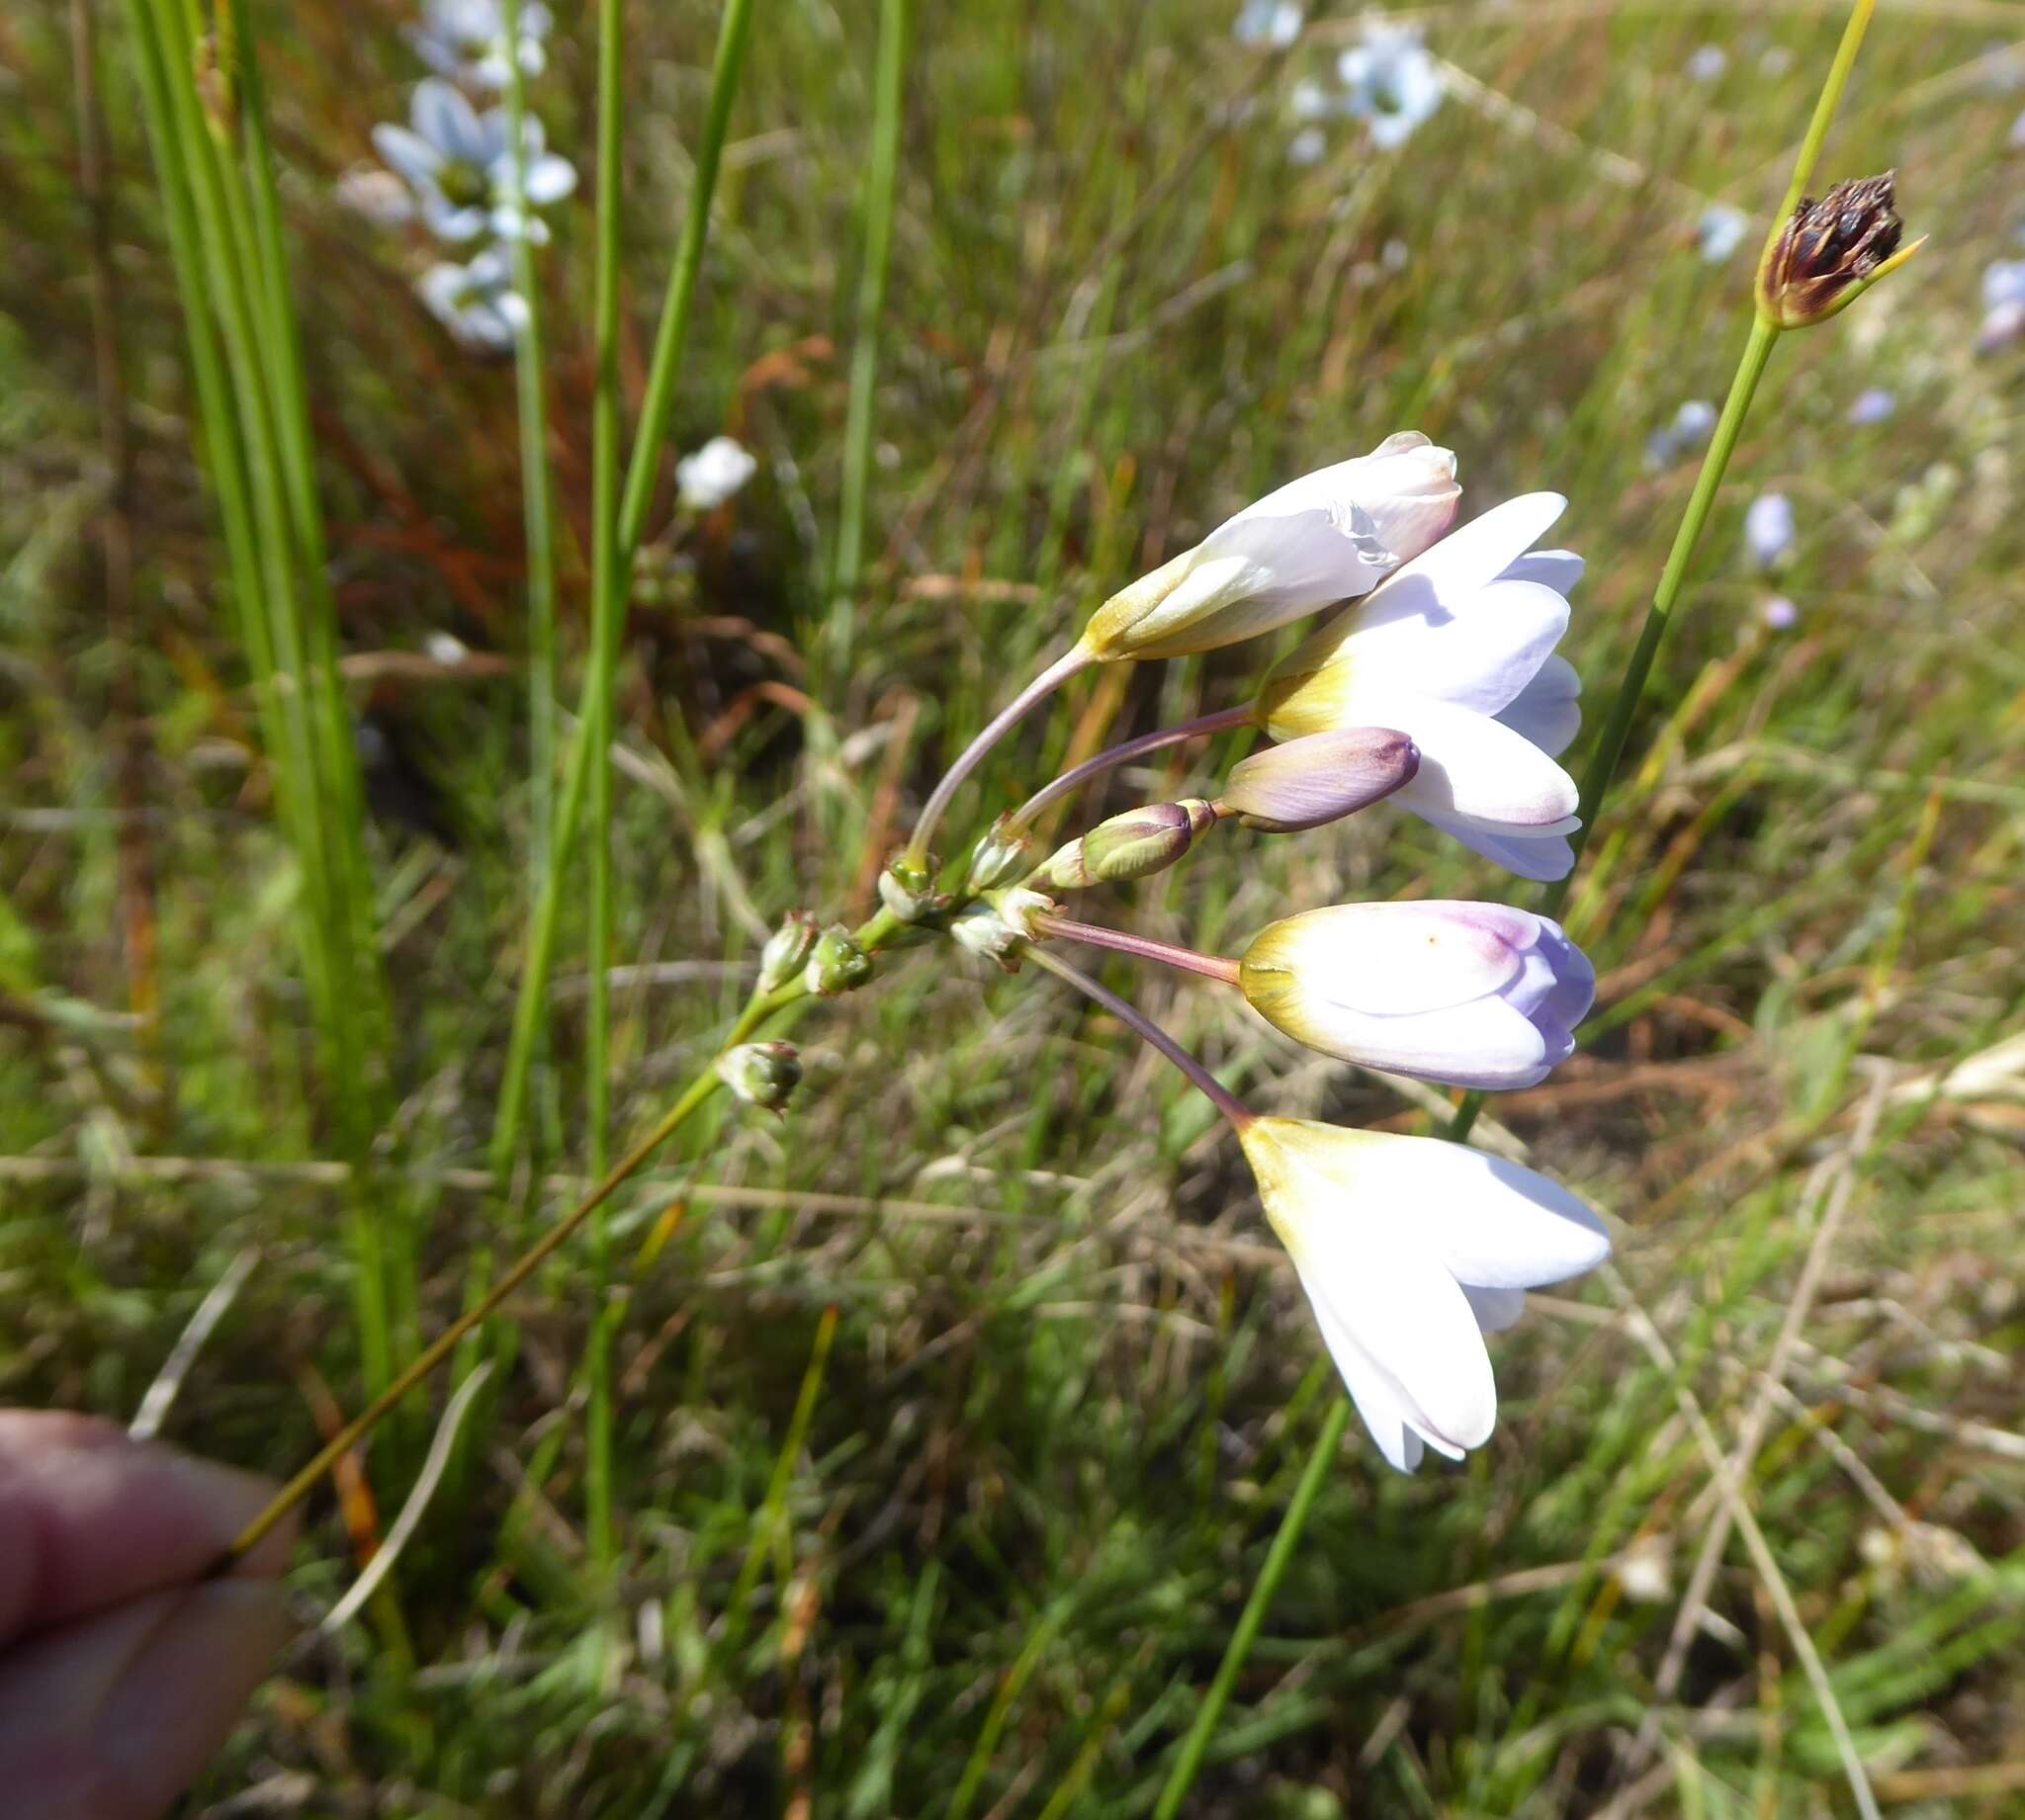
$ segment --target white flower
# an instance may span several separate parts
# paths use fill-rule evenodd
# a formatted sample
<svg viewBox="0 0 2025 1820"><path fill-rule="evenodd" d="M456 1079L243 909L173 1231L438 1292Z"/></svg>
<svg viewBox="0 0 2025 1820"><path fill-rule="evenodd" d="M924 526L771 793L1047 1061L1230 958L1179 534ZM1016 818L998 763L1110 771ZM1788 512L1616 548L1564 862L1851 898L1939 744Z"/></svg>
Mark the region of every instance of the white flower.
<svg viewBox="0 0 2025 1820"><path fill-rule="evenodd" d="M1360 43L1341 53L1337 70L1346 88L1345 111L1365 123L1373 143L1381 150L1396 150L1440 108L1446 87L1441 67L1422 43L1416 30L1366 23Z"/></svg>
<svg viewBox="0 0 2025 1820"><path fill-rule="evenodd" d="M1580 730L1579 678L1553 650L1568 623L1567 593L1583 572L1581 559L1566 551L1528 552L1565 508L1560 494L1539 493L1508 501L1441 540L1358 605L1326 624L1270 673L1256 706L1260 720L1276 739L1354 726L1383 726L1403 731L1421 749L1420 769L1392 799L1524 878L1550 880L1566 876L1574 862L1566 835L1578 828L1576 785L1554 760Z"/></svg>
<svg viewBox="0 0 2025 1820"><path fill-rule="evenodd" d="M1847 421L1853 425L1870 426L1882 423L1890 419L1895 411L1896 403L1895 395L1890 390L1874 387L1863 390L1852 404L1847 414Z"/></svg>
<svg viewBox="0 0 2025 1820"><path fill-rule="evenodd" d="M1749 229L1749 217L1741 211L1726 204L1715 204L1705 211L1697 226L1702 258L1711 263L1723 263L1730 259L1742 243Z"/></svg>
<svg viewBox="0 0 2025 1820"><path fill-rule="evenodd" d="M1309 1121L1256 1117L1240 1131L1269 1219L1292 1257L1326 1343L1368 1430L1386 1459L1402 1472L1415 1470L1427 1445L1454 1459L1488 1439L1496 1421L1496 1389L1484 1336L1512 1326L1524 1311L1524 1289L1574 1277L1604 1261L1611 1248L1602 1223L1577 1198L1536 1171L1446 1141L1345 1129Z"/></svg>
<svg viewBox="0 0 2025 1820"><path fill-rule="evenodd" d="M480 252L468 265L445 261L428 268L415 287L424 303L461 344L476 351L496 352L510 349L528 321L527 303L513 288L507 257L493 247Z"/></svg>
<svg viewBox="0 0 2025 1820"><path fill-rule="evenodd" d="M510 67L503 7L498 0L429 0L422 24L406 33L411 46L436 74L497 91L508 85ZM538 76L546 65L543 43L552 26L551 12L541 0L524 0L520 8L518 61L524 76Z"/></svg>
<svg viewBox="0 0 2025 1820"><path fill-rule="evenodd" d="M1302 129L1289 139L1286 153L1288 162L1298 167L1312 166L1321 160L1327 149L1327 136L1321 128L1310 126Z"/></svg>
<svg viewBox="0 0 2025 1820"><path fill-rule="evenodd" d="M1294 0L1246 0L1233 26L1233 36L1241 44L1264 44L1282 49L1298 40L1304 19L1303 7Z"/></svg>
<svg viewBox="0 0 2025 1820"><path fill-rule="evenodd" d="M1197 545L1113 596L1094 615L1081 640L1086 652L1100 660L1166 658L1204 651L1276 629L1336 602L1367 594L1381 578L1426 549L1446 529L1459 498L1453 454L1415 431L1391 435L1368 455L1314 472L1281 487L1227 520Z"/></svg>
<svg viewBox="0 0 2025 1820"><path fill-rule="evenodd" d="M1527 911L1480 903L1411 901L1360 903L1314 910L1274 923L1252 940L1241 959L1240 986L1249 1003L1272 1023L1310 1049L1370 1068L1465 1087L1504 1091L1536 1085L1574 1051L1573 1031L1594 1000L1595 969L1555 921Z"/></svg>
<svg viewBox="0 0 2025 1820"><path fill-rule="evenodd" d="M1799 612L1794 602L1787 597L1775 595L1766 599L1760 610L1761 621L1768 631L1781 632L1791 630L1799 621Z"/></svg>
<svg viewBox="0 0 2025 1820"><path fill-rule="evenodd" d="M1728 62L1727 52L1719 45L1711 43L1700 46L1689 58L1686 65L1687 73L1695 80L1709 82L1717 80L1726 70Z"/></svg>
<svg viewBox="0 0 2025 1820"><path fill-rule="evenodd" d="M1776 491L1762 494L1751 503L1745 515L1744 538L1749 556L1760 568L1770 569L1782 565L1789 557L1796 539L1796 522L1791 500L1784 494Z"/></svg>
<svg viewBox="0 0 2025 1820"><path fill-rule="evenodd" d="M2014 150L2025 150L2025 112L2021 112L2010 128L2008 135L2008 146Z"/></svg>
<svg viewBox="0 0 2025 1820"><path fill-rule="evenodd" d="M410 187L423 223L439 238L452 243L470 242L489 230L500 237L515 238L525 231L539 244L548 238L547 225L527 212L560 201L573 191L576 173L567 160L545 151L541 123L530 117L525 121L526 208L521 205L507 120L503 108L479 115L462 93L446 82L429 77L417 85L411 102L410 128L385 123L373 129L373 142L388 166Z"/></svg>
<svg viewBox="0 0 2025 1820"><path fill-rule="evenodd" d="M678 502L684 509L699 513L715 510L739 491L757 471L757 461L733 438L722 435L712 438L698 450L676 462Z"/></svg>
<svg viewBox="0 0 2025 1820"><path fill-rule="evenodd" d="M1310 78L1304 78L1294 84L1288 98L1289 109L1295 119L1303 121L1316 121L1326 118L1337 111L1337 107L1321 84Z"/></svg>

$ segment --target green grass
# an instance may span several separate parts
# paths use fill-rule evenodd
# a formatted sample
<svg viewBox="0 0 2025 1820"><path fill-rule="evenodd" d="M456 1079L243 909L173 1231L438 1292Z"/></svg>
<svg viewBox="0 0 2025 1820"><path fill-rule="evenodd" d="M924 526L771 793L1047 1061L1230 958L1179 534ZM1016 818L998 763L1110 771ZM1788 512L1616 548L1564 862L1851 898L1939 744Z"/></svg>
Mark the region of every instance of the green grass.
<svg viewBox="0 0 2025 1820"><path fill-rule="evenodd" d="M1506 1130L1619 1220L1624 1295L1649 1315L1669 1367L1614 1317L1619 1290L1598 1279L1499 1343L1502 1425L1466 1469L1390 1475L1352 1427L1185 1813L1840 1815L1852 1811L1824 1715L1741 1538L1731 1539L1675 1689L1654 1706L1683 1586L1717 1503L1690 1408L1727 1446L1757 1399L1819 1221L1817 1172L1848 1153L1878 1067L1895 1071L1748 1484L1774 1560L1892 1813L2017 1811L2025 1665L2019 1072L1925 1096L1909 1084L2019 1032L2025 829L2020 357L1971 355L1981 266L2017 252L2018 98L1971 71L2000 16L1889 8L1873 26L1823 178L1896 165L1911 229L1935 241L1876 297L1779 349L1717 503L1570 912L1608 976L1593 1049L1541 1090L1491 1102L1479 1138ZM1748 255L1717 271L1692 246L1698 196L1776 203L1840 22L1831 11L1444 9L1430 42L1493 93L1532 112L1454 96L1399 157L1369 156L1347 126L1320 166L1282 159L1284 91L1335 47L1238 54L1233 7L909 9L889 273L869 366L860 305L882 8L758 8L675 382L678 449L725 427L767 472L723 517L694 526L667 586L638 597L618 667L610 1066L614 1142L639 1133L708 1054L743 1001L759 930L797 904L858 916L908 809L1032 663L1113 586L1185 546L1224 510L1408 423L1455 447L1470 499L1547 484L1572 500L1558 535L1589 557L1570 650L1597 725L1694 479L1647 470L1646 434L1691 396L1720 396L1748 324ZM873 989L794 1024L810 1080L786 1124L711 1107L611 1215L614 1569L586 1548L584 1416L575 1376L597 1317L588 1249L571 1248L517 1301L516 1358L394 1576L385 1610L307 1650L265 1691L205 1796L307 1777L304 1812L1130 1815L1151 1812L1332 1397L1333 1380L1233 1148L1166 1067L1031 974L893 960ZM107 20L115 274L135 462L132 636L108 626L89 533L105 503L86 307L87 219L60 8L0 25L0 1395L130 1415L205 1291L246 1245L261 1260L198 1361L167 1431L183 1443L286 1475L315 1448L307 1370L348 1410L362 1391L342 1155L298 939L305 880L279 811L289 748L264 731L209 496L160 206ZM512 368L462 359L406 298L398 242L367 232L327 199L415 67L391 9L296 8L269 23L269 102L342 648L392 762L367 770L373 911L395 1008L386 1174L432 1333L521 1214L487 1185L523 947L531 840L517 400ZM1226 830L1178 872L1135 889L1135 926L1227 948L1285 908L1384 892L1533 896L1382 809L1342 835L1272 841ZM620 373L637 412L664 278L676 258L719 31L715 8L629 8ZM591 210L563 211L544 265L563 700L588 663L593 293ZM1381 1083L1316 1064L1209 988L1105 970L1265 1108L1429 1128ZM1011 806L1099 727L1121 737L1237 698L1260 654L1074 684L1008 747L957 820ZM580 888L565 897L550 1029L559 1179L532 1194L539 1216L572 1200L589 1154ZM812 728L792 706L832 619L831 563L860 464L864 536L846 674L826 676ZM529 88L590 191L595 46L572 32ZM324 1497L299 1552L294 1587L308 1622L356 1571ZM493 674L410 678L371 659L440 629L508 660ZM448 1385L369 1456L382 1528L392 1521ZM1755 491L1795 499L1802 544L1773 584L1739 549ZM163 1010L137 1025L123 938L143 849ZM145 737L142 815L124 796L110 730L125 699ZM1893 388L1889 425L1854 429L1858 390ZM1732 50L1707 89L1681 71L1710 40ZM1775 586L1801 625L1759 623Z"/></svg>

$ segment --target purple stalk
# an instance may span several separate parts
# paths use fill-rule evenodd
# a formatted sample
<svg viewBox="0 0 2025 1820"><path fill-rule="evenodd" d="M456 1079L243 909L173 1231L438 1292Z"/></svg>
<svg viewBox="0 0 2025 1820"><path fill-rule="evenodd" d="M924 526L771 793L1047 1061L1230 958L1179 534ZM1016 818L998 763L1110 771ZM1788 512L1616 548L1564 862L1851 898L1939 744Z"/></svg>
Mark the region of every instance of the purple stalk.
<svg viewBox="0 0 2025 1820"><path fill-rule="evenodd" d="M1071 939L1142 959L1153 960L1230 985L1238 984L1241 966L1236 959L1207 954L1102 926L1087 924L1046 912L1036 912L1029 918L1032 927L1040 933Z"/></svg>
<svg viewBox="0 0 2025 1820"><path fill-rule="evenodd" d="M1103 772L1173 745L1254 724L1254 708L1249 704L1209 714L1172 728L1153 732L1103 750L1051 781L1011 816L1009 825L1013 831L1030 826L1042 812Z"/></svg>

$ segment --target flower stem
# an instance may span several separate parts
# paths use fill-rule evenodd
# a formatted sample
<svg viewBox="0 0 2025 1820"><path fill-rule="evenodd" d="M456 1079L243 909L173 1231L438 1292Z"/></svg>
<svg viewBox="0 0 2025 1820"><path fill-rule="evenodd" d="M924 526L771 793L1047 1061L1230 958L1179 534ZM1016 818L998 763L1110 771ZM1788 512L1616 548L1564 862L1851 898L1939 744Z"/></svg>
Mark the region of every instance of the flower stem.
<svg viewBox="0 0 2025 1820"><path fill-rule="evenodd" d="M1328 1408L1300 1479L1210 1686L1185 1739L1154 1809L1154 1820L1173 1820L1198 1773L1209 1742L1289 1563L1346 1430L1352 1407L1348 1398L1339 1394Z"/></svg>
<svg viewBox="0 0 2025 1820"><path fill-rule="evenodd" d="M1147 1015L1059 957L1035 946L1025 949L1025 958L1077 989L1118 1018L1177 1067L1235 1128L1242 1130L1255 1116L1209 1073L1202 1063Z"/></svg>
<svg viewBox="0 0 2025 1820"><path fill-rule="evenodd" d="M1049 913L1039 911L1030 917L1031 926L1041 933L1074 940L1139 958L1155 961L1234 986L1240 979L1240 963L1234 958L1213 955L1098 925L1092 925Z"/></svg>
<svg viewBox="0 0 2025 1820"><path fill-rule="evenodd" d="M995 746L1022 719L1064 683L1097 660L1079 644L1041 672L971 741L936 787L921 813L908 848L908 857L919 865L926 861L932 837L957 790Z"/></svg>
<svg viewBox="0 0 2025 1820"><path fill-rule="evenodd" d="M1254 725L1255 713L1251 703L1205 715L1175 727L1150 733L1101 751L1050 782L1018 808L1010 818L1010 827L1016 831L1028 827L1046 810L1102 773L1179 743Z"/></svg>

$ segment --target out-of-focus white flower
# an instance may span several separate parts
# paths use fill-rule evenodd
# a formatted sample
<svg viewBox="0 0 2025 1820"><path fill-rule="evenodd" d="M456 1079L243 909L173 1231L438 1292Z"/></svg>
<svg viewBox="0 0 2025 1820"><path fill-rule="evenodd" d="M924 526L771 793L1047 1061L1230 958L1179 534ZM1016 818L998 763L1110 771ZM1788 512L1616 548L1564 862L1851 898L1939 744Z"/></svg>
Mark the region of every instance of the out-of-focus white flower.
<svg viewBox="0 0 2025 1820"><path fill-rule="evenodd" d="M1646 448L1647 466L1655 470L1669 466L1682 454L1705 445L1713 433L1717 419L1717 408L1708 400L1692 399L1682 403L1671 421L1648 437Z"/></svg>
<svg viewBox="0 0 2025 1820"><path fill-rule="evenodd" d="M1340 54L1337 71L1346 89L1343 111L1365 122L1374 144L1381 150L1397 150L1440 107L1446 87L1441 67L1425 47L1416 30L1374 22L1366 24L1360 42Z"/></svg>
<svg viewBox="0 0 2025 1820"><path fill-rule="evenodd" d="M1576 1276L1605 1260L1611 1248L1603 1223L1578 1198L1538 1172L1460 1145L1279 1118L1253 1118L1240 1131L1268 1217L1289 1253L1330 1352L1375 1443L1395 1469L1414 1471L1428 1445L1456 1460L1489 1437L1496 1421L1496 1389L1484 1336L1511 1327L1524 1313L1524 1290Z"/></svg>
<svg viewBox="0 0 2025 1820"><path fill-rule="evenodd" d="M676 462L677 500L684 509L697 513L715 510L742 489L757 471L757 460L732 437L721 435L712 438L698 450Z"/></svg>
<svg viewBox="0 0 2025 1820"><path fill-rule="evenodd" d="M1580 729L1579 678L1553 651L1569 621L1567 594L1583 572L1581 559L1566 551L1531 551L1566 505L1560 494L1537 493L1508 501L1448 536L1398 571L1365 601L1325 625L1269 674L1257 704L1259 719L1276 739L1353 726L1385 726L1403 731L1421 748L1420 770L1392 799L1522 877L1559 879L1572 869L1577 790L1555 758Z"/></svg>
<svg viewBox="0 0 2025 1820"><path fill-rule="evenodd" d="M462 93L446 81L428 77L415 87L408 128L384 123L373 130L373 141L389 168L409 186L423 223L439 238L452 243L470 242L488 230L503 238L516 238L524 231L538 244L548 239L548 227L529 211L561 201L575 189L575 172L567 160L545 151L541 124L530 116L525 122L526 204L521 204L506 113L499 108L481 116Z"/></svg>
<svg viewBox="0 0 2025 1820"><path fill-rule="evenodd" d="M1093 617L1083 636L1082 647L1096 660L1166 658L1204 651L1276 629L1329 605L1367 593L1380 579L1429 547L1450 523L1459 497L1453 455L1415 431L1391 435L1369 454L1301 477L1235 514L1195 546L1111 597Z"/></svg>
<svg viewBox="0 0 2025 1820"><path fill-rule="evenodd" d="M1302 128L1289 141L1286 154L1289 163L1299 167L1312 166L1321 160L1327 150L1327 137L1321 127L1310 126Z"/></svg>
<svg viewBox="0 0 2025 1820"><path fill-rule="evenodd" d="M1324 119L1338 111L1337 105L1320 83L1310 78L1304 78L1295 83L1288 96L1288 108L1295 119L1310 122Z"/></svg>
<svg viewBox="0 0 2025 1820"><path fill-rule="evenodd" d="M416 283L417 293L430 310L461 344L476 351L500 352L511 348L529 320L526 303L513 287L509 260L497 248L486 248L466 264L445 261L430 267Z"/></svg>
<svg viewBox="0 0 2025 1820"><path fill-rule="evenodd" d="M405 34L412 48L437 75L493 90L505 89L511 70L503 7L498 0L428 0L422 23ZM520 8L518 58L524 76L538 76L545 67L544 42L552 27L551 9L541 0L524 0Z"/></svg>
<svg viewBox="0 0 2025 1820"><path fill-rule="evenodd" d="M1794 58L1790 47L1775 43L1764 50L1759 59L1759 67L1762 74L1775 80L1787 74L1793 66Z"/></svg>
<svg viewBox="0 0 2025 1820"><path fill-rule="evenodd" d="M2025 150L2025 112L2021 112L2011 126L2008 135L2008 146L2014 150Z"/></svg>
<svg viewBox="0 0 2025 1820"><path fill-rule="evenodd" d="M1986 267L1982 279L1982 299L1985 312L1977 340L1977 351L1982 353L1994 352L2025 334L2025 260L1997 260Z"/></svg>
<svg viewBox="0 0 2025 1820"><path fill-rule="evenodd" d="M1774 491L1759 495L1747 509L1744 527L1746 549L1752 561L1761 568L1770 569L1782 565L1789 557L1796 540L1796 521L1793 506L1787 495Z"/></svg>
<svg viewBox="0 0 2025 1820"><path fill-rule="evenodd" d="M1705 211L1698 224L1698 236L1701 255L1709 263L1723 263L1730 259L1742 243L1749 230L1749 217L1741 211L1726 204L1715 204Z"/></svg>
<svg viewBox="0 0 2025 1820"><path fill-rule="evenodd" d="M1794 602L1785 596L1775 595L1765 601L1760 610L1761 621L1769 631L1782 632L1790 630L1799 622L1799 612Z"/></svg>
<svg viewBox="0 0 2025 1820"><path fill-rule="evenodd" d="M1304 20L1304 8L1295 0L1246 0L1232 28L1237 43L1250 45L1263 44L1281 49L1291 44L1299 38Z"/></svg>
<svg viewBox="0 0 2025 1820"><path fill-rule="evenodd" d="M1848 409L1847 421L1853 425L1872 426L1888 421L1895 412L1896 402L1895 394L1887 389L1875 387L1863 390Z"/></svg>
<svg viewBox="0 0 2025 1820"><path fill-rule="evenodd" d="M424 650L432 660L446 667L460 666L470 660L471 651L464 642L449 632L438 629L427 633L424 642Z"/></svg>
<svg viewBox="0 0 2025 1820"><path fill-rule="evenodd" d="M1687 73L1694 79L1706 82L1714 82L1721 77L1728 65L1728 54L1720 45L1710 43L1700 46L1689 58L1686 65Z"/></svg>
<svg viewBox="0 0 2025 1820"><path fill-rule="evenodd" d="M402 225L413 219L416 212L413 194L402 180L390 170L373 166L360 166L346 172L336 181L333 192L338 202L378 226L393 227Z"/></svg>
<svg viewBox="0 0 2025 1820"><path fill-rule="evenodd" d="M1272 924L1251 941L1240 962L1240 987L1252 1006L1282 1031L1313 1050L1364 1066L1463 1087L1502 1090L1535 1086L1574 1051L1573 1031L1594 1000L1595 969L1557 923L1527 911L1483 903L1411 901L1359 903L1310 910Z"/></svg>

